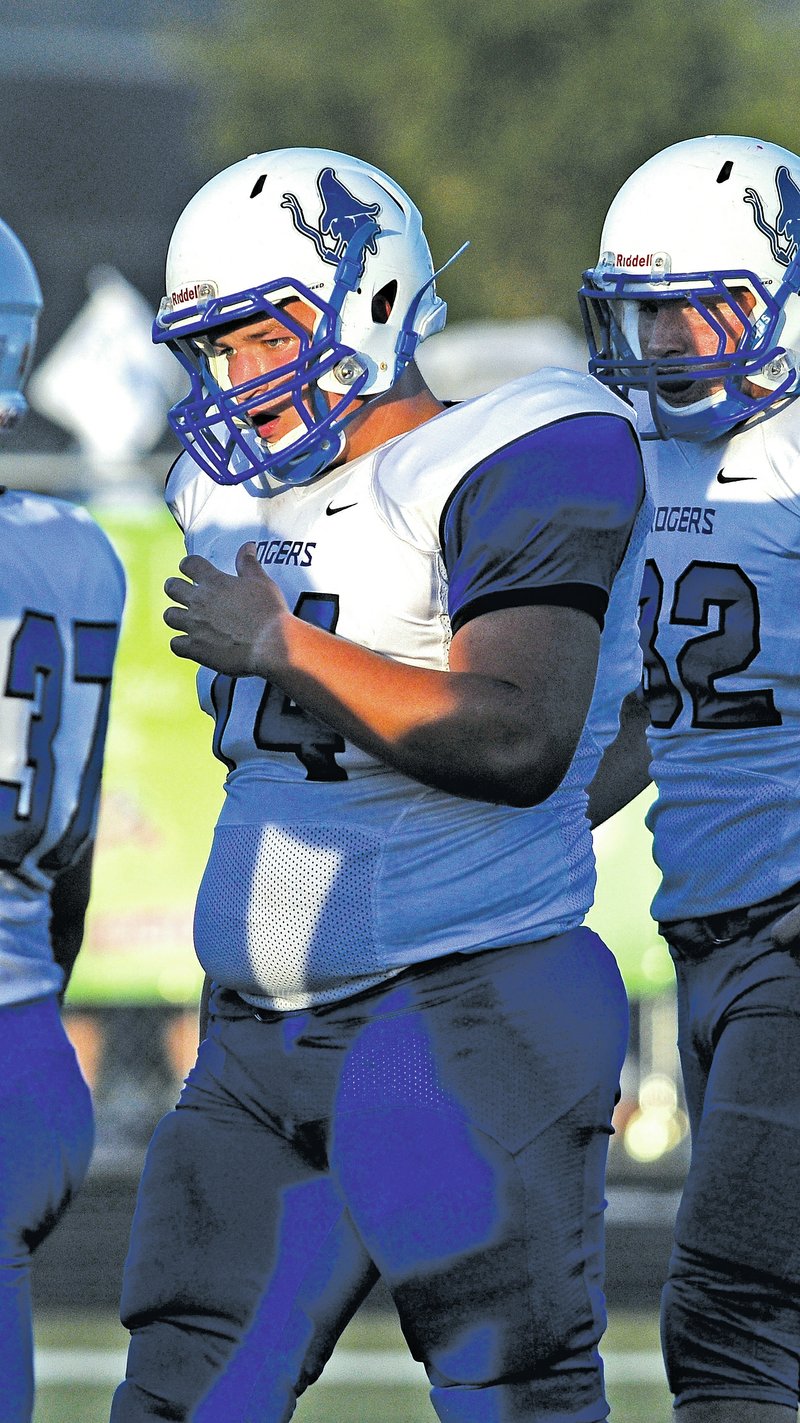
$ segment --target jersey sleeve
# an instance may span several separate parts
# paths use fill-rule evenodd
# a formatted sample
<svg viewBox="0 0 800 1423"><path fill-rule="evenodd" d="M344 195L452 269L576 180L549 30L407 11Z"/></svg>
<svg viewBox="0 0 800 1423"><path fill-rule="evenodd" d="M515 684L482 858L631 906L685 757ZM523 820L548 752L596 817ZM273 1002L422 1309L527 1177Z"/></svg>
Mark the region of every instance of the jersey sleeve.
<svg viewBox="0 0 800 1423"><path fill-rule="evenodd" d="M202 472L189 454L184 451L175 460L168 473L165 485L164 498L167 506L184 536L188 536L197 517L212 494L215 487L209 477Z"/></svg>
<svg viewBox="0 0 800 1423"><path fill-rule="evenodd" d="M449 583L449 613L454 632L476 616L501 607L551 603L584 609L602 626L613 580L623 558L645 491L641 453L630 421L617 415L592 413L572 416L526 433L473 467L454 489L442 513L441 545Z"/></svg>

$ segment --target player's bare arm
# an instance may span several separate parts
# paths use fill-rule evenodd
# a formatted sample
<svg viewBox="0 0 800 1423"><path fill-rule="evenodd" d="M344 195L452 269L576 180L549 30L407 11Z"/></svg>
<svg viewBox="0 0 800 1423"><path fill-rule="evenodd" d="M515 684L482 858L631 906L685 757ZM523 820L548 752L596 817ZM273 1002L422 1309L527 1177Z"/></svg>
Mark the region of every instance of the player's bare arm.
<svg viewBox="0 0 800 1423"><path fill-rule="evenodd" d="M650 767L651 756L646 737L649 716L640 692L638 688L625 698L620 709L620 724L617 736L606 750L589 789L588 816L593 829L602 824L636 797L651 782Z"/></svg>
<svg viewBox="0 0 800 1423"><path fill-rule="evenodd" d="M55 878L50 897L51 912L50 933L54 959L64 971L65 978L62 998L83 940L85 916L89 900L94 844L89 841L75 862L64 870Z"/></svg>
<svg viewBox="0 0 800 1423"><path fill-rule="evenodd" d="M453 638L448 672L407 665L327 633L292 616L276 584L263 572L251 543L239 551L236 576L225 574L197 555L186 557L179 566L188 579L169 578L164 591L180 605L165 610L165 622L181 634L171 640L172 651L230 675L256 675L276 683L305 709L355 743L406 774L456 794L508 804L534 805L556 790L574 753L593 690L599 640L597 622L581 610L552 606L513 607L490 612L467 623Z"/></svg>

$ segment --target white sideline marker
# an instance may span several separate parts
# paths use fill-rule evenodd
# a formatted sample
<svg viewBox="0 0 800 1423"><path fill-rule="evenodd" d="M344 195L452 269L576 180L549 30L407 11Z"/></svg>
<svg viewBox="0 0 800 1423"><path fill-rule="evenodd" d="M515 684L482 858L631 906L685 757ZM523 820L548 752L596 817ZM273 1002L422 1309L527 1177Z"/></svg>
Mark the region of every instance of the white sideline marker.
<svg viewBox="0 0 800 1423"><path fill-rule="evenodd" d="M321 1385L415 1384L428 1385L423 1367L409 1356L395 1350L368 1351L343 1348L332 1356L320 1380ZM37 1349L35 1357L36 1385L96 1385L116 1384L125 1377L126 1351L51 1349ZM625 1351L604 1355L606 1378L612 1383L658 1383L664 1379L661 1357L656 1351Z"/></svg>

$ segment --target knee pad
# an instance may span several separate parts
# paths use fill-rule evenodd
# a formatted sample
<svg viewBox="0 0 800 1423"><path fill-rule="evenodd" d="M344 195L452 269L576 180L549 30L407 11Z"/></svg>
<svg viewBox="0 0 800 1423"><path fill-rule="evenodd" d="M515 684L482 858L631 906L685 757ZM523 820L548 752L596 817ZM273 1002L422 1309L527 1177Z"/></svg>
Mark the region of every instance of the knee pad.
<svg viewBox="0 0 800 1423"><path fill-rule="evenodd" d="M740 1264L675 1247L662 1297L661 1316L662 1343L667 1379L677 1405L713 1398L737 1398L797 1408L800 1349L800 1311L795 1297L775 1277L743 1268Z"/></svg>

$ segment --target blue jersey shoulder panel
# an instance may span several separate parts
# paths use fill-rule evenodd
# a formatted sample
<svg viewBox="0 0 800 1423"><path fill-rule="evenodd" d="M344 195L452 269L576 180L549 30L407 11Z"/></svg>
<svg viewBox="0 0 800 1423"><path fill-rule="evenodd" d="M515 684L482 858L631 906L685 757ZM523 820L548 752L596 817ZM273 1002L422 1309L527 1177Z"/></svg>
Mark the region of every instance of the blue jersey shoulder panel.
<svg viewBox="0 0 800 1423"><path fill-rule="evenodd" d="M454 629L491 608L551 600L585 608L602 622L610 588L644 495L644 474L636 438L629 423L616 415L593 414L574 415L528 432L474 467L457 486L443 511L441 541L449 582L449 610Z"/></svg>

